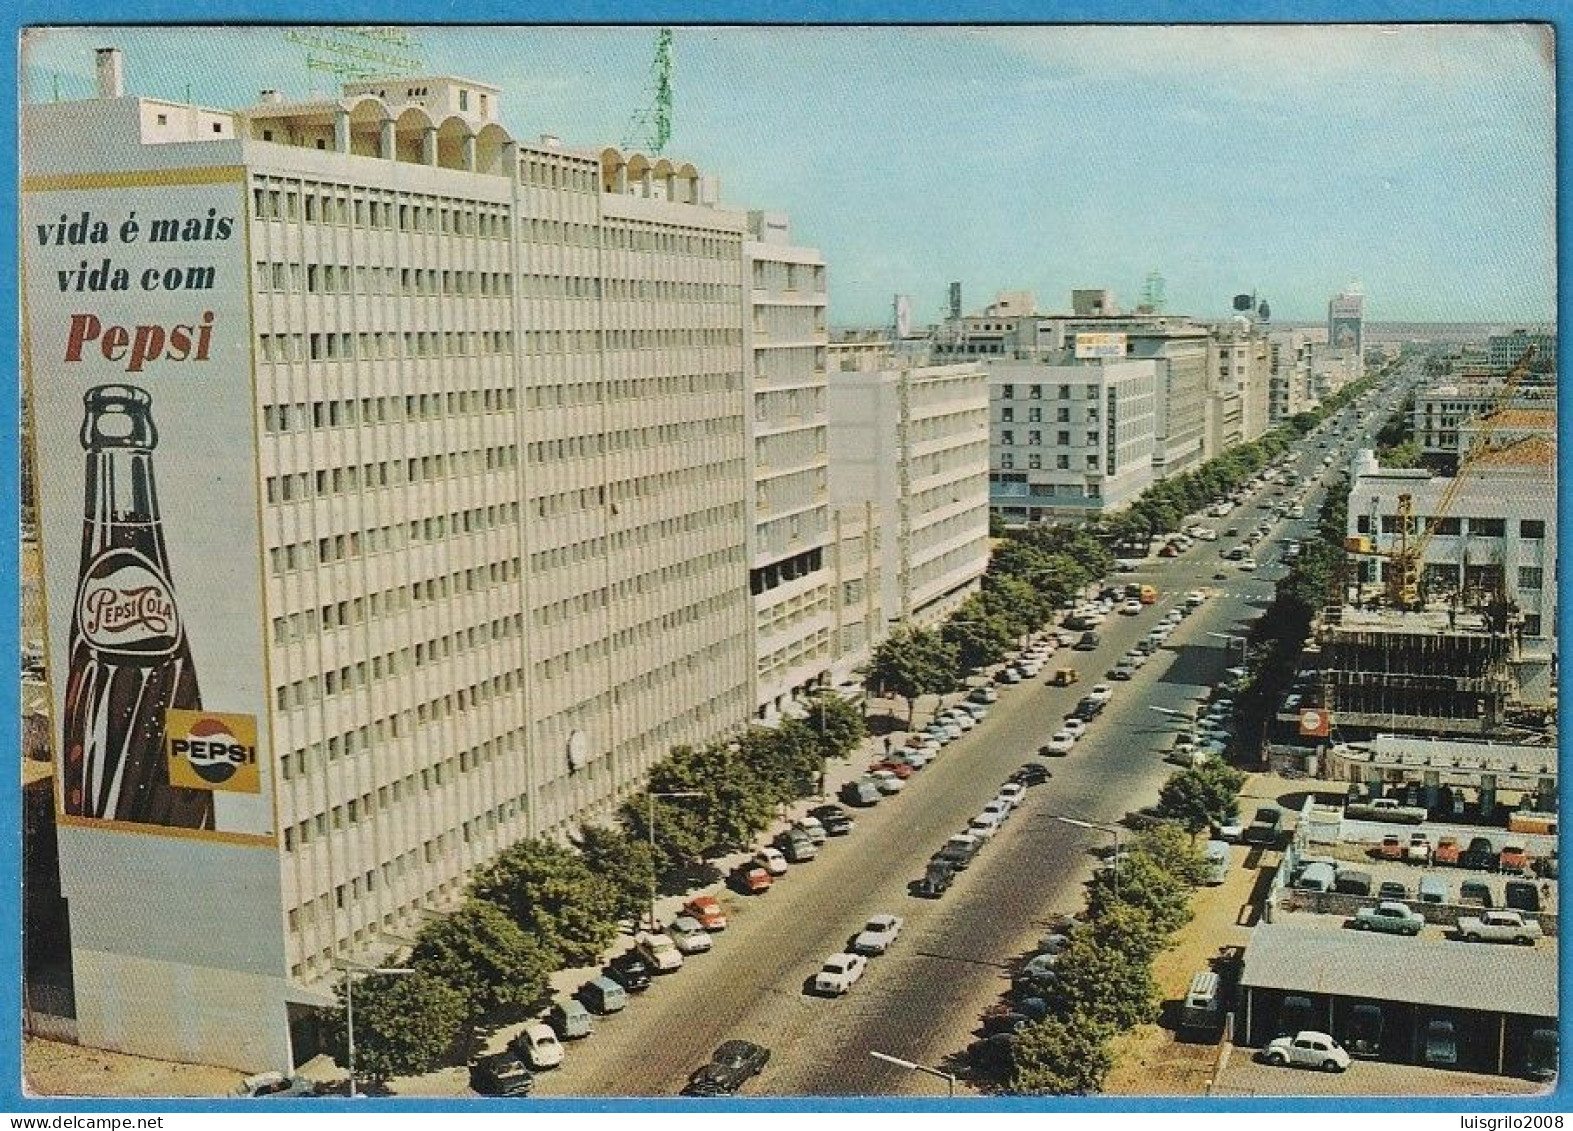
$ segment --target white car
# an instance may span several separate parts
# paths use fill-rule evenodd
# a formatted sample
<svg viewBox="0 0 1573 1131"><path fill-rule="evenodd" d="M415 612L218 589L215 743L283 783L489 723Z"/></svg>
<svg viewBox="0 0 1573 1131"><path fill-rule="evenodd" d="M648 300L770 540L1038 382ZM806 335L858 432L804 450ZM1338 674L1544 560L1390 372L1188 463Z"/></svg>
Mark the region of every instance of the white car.
<svg viewBox="0 0 1573 1131"><path fill-rule="evenodd" d="M1128 599L1120 606L1119 611L1122 615L1130 616L1139 615L1143 607L1138 599Z"/></svg>
<svg viewBox="0 0 1573 1131"><path fill-rule="evenodd" d="M677 918L668 928L668 932L678 951L684 956L711 951L713 944L713 938L696 919L685 915Z"/></svg>
<svg viewBox="0 0 1573 1131"><path fill-rule="evenodd" d="M814 980L814 990L821 994L839 995L847 993L861 977L867 968L867 959L861 955L849 953L837 953L826 960Z"/></svg>
<svg viewBox="0 0 1573 1131"><path fill-rule="evenodd" d="M968 701L960 705L959 709L971 717L975 722L979 722L989 714L989 707L982 703Z"/></svg>
<svg viewBox="0 0 1573 1131"><path fill-rule="evenodd" d="M1008 803L1013 809L1021 804L1026 799L1027 787L1019 782L1009 782L1001 787L996 799Z"/></svg>
<svg viewBox="0 0 1573 1131"><path fill-rule="evenodd" d="M892 753L887 760L895 762L901 762L911 767L914 771L923 769L928 765L934 756L931 752L917 748L907 747Z"/></svg>
<svg viewBox="0 0 1573 1131"><path fill-rule="evenodd" d="M778 850L772 847L765 847L758 850L753 859L754 864L765 869L771 876L782 876L788 871L788 863L784 855Z"/></svg>
<svg viewBox="0 0 1573 1131"><path fill-rule="evenodd" d="M1028 678L1036 677L1042 669L1043 663L1033 660L1024 659L1018 662L1018 666L1023 673Z"/></svg>
<svg viewBox="0 0 1573 1131"><path fill-rule="evenodd" d="M1195 537L1199 540L1209 542L1216 541L1218 537L1217 531L1207 527L1198 527L1195 531ZM1224 510L1225 515L1230 512Z"/></svg>
<svg viewBox="0 0 1573 1131"><path fill-rule="evenodd" d="M998 702L998 692L991 687L983 686L973 689L969 694L969 699L975 703L986 705Z"/></svg>
<svg viewBox="0 0 1573 1131"><path fill-rule="evenodd" d="M1184 619L1185 613L1179 609L1175 609L1166 614L1164 619L1166 623L1178 625L1180 621Z"/></svg>
<svg viewBox="0 0 1573 1131"><path fill-rule="evenodd" d="M1062 721L1062 730L1069 733L1074 739L1078 740L1085 735L1088 729L1087 723L1083 720L1078 718L1069 718Z"/></svg>
<svg viewBox="0 0 1573 1131"><path fill-rule="evenodd" d="M1350 1064L1350 1055L1327 1034L1314 1031L1301 1031L1292 1037L1286 1036L1273 1039L1263 1051L1262 1058L1266 1064L1318 1069L1329 1071L1344 1071Z"/></svg>
<svg viewBox="0 0 1573 1131"><path fill-rule="evenodd" d="M823 845L828 839L828 833L821 822L813 816L802 816L796 821L796 825L804 830L816 845Z"/></svg>
<svg viewBox="0 0 1573 1131"><path fill-rule="evenodd" d="M683 956L671 936L664 933L640 934L636 944L636 949L640 956L646 960L655 971L664 973L680 969L683 964Z"/></svg>
<svg viewBox="0 0 1573 1131"><path fill-rule="evenodd" d="M969 712L958 710L942 717L947 724L956 728L963 732L969 731L976 726L977 721Z"/></svg>
<svg viewBox="0 0 1573 1131"><path fill-rule="evenodd" d="M1013 667L1007 667L1000 672L996 677L997 681L1007 685L1020 683L1022 680L1022 675L1020 671Z"/></svg>
<svg viewBox="0 0 1573 1131"><path fill-rule="evenodd" d="M1053 753L1068 753L1075 744L1076 738L1067 730L1061 729L1053 734L1045 745L1047 750Z"/></svg>
<svg viewBox="0 0 1573 1131"><path fill-rule="evenodd" d="M883 955L898 938L903 922L903 918L890 914L880 914L870 918L863 929L855 938L852 945L852 952L863 955Z"/></svg>
<svg viewBox="0 0 1573 1131"><path fill-rule="evenodd" d="M1188 592L1185 599L1187 606L1194 608L1199 607L1206 602L1206 594L1199 590Z"/></svg>
<svg viewBox="0 0 1573 1131"><path fill-rule="evenodd" d="M554 1031L547 1024L538 1022L528 1025L510 1044L510 1048L533 1069L542 1069L555 1067L561 1064L564 1058L563 1048Z"/></svg>
<svg viewBox="0 0 1573 1131"><path fill-rule="evenodd" d="M877 770L868 775L882 794L891 795L901 792L904 786L904 781L892 770Z"/></svg>
<svg viewBox="0 0 1573 1131"><path fill-rule="evenodd" d="M1253 572L1259 567L1254 557L1247 556L1238 562L1238 567L1241 571L1248 572Z"/></svg>
<svg viewBox="0 0 1573 1131"><path fill-rule="evenodd" d="M1111 684L1100 682L1092 686L1087 692L1085 697L1097 702L1107 703L1114 697L1114 690Z"/></svg>
<svg viewBox="0 0 1573 1131"><path fill-rule="evenodd" d="M966 832L980 842L988 842L999 830L1001 826L1001 819L995 814L980 814L969 822Z"/></svg>
<svg viewBox="0 0 1573 1131"><path fill-rule="evenodd" d="M1009 817L1012 809L1011 802L997 798L985 805L981 815L995 818L997 822L1002 825Z"/></svg>

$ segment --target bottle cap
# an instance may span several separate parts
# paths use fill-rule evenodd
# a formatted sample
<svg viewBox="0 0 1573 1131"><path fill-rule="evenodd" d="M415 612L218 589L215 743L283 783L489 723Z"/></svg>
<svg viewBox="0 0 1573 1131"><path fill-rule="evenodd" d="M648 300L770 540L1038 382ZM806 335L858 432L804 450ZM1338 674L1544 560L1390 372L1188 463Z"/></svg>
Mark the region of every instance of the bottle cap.
<svg viewBox="0 0 1573 1131"><path fill-rule="evenodd" d="M151 414L151 396L145 389L134 386L114 384L92 387L84 394L85 414L81 435L81 445L90 450L113 448L150 450L157 446L157 434Z"/></svg>

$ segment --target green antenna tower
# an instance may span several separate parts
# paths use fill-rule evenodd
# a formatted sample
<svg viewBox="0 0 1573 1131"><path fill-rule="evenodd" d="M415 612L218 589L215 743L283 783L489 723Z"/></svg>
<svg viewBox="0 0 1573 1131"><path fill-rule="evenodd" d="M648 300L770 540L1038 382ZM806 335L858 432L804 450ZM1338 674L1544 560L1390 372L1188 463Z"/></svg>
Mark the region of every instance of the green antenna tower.
<svg viewBox="0 0 1573 1131"><path fill-rule="evenodd" d="M649 91L649 104L635 113L629 124L623 147L644 150L653 155L661 154L670 138L672 123L672 108L673 37L670 28L661 28L657 36L655 53L650 72Z"/></svg>
<svg viewBox="0 0 1573 1131"><path fill-rule="evenodd" d="M327 72L339 80L353 81L384 77L418 75L425 69L424 53L418 38L405 29L392 26L336 26L287 27L282 30L285 40L305 50L305 65L308 70Z"/></svg>

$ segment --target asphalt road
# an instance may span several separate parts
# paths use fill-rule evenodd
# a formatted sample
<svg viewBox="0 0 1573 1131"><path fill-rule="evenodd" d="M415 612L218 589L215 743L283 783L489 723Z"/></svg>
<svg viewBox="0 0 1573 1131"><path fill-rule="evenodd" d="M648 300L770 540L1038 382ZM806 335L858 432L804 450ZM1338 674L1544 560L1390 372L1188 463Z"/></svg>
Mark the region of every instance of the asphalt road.
<svg viewBox="0 0 1573 1131"><path fill-rule="evenodd" d="M1313 533L1320 487L1306 500L1306 520L1277 523L1255 552L1261 567L1251 575L1218 557L1239 539L1198 544L1175 560L1149 559L1142 570L1117 578L1157 584L1160 600L1137 616L1112 615L1103 627L1101 647L1088 654L1061 649L1037 679L1006 689L986 720L908 781L903 793L857 815L854 834L831 840L816 861L795 866L765 896L726 896L733 922L710 951L636 996L624 1014L599 1020L594 1037L571 1045L563 1067L538 1077L538 1096L671 1096L725 1039L749 1039L773 1049L772 1062L744 1091L756 1095L944 1095L945 1081L877 1061L871 1050L934 1066L951 1064L975 1036L980 1013L1008 987L1010 963L1030 949L1050 913L1077 910L1095 855L1112 837L1053 819L1055 815L1104 824L1153 801L1172 768L1158 755L1169 743L1175 721L1150 707L1176 708L1199 697L1236 658L1232 643L1207 633L1240 634L1271 598L1272 582L1282 576L1279 540ZM1128 683L1116 683L1113 701L1068 758L1043 760L1055 777L1037 788L941 900L918 900L906 892L930 855L977 813L1016 767L1029 760L1081 694L1193 587L1215 594ZM810 996L804 989L825 957L842 949L869 916L882 911L905 916L905 929L890 954L877 958L849 995L833 1001ZM1248 529L1267 515L1253 505L1273 497L1271 484L1214 526ZM1295 469L1308 478L1320 476L1323 450L1304 440ZM1082 672L1078 686L1048 689L1042 680L1053 667L1068 665Z"/></svg>

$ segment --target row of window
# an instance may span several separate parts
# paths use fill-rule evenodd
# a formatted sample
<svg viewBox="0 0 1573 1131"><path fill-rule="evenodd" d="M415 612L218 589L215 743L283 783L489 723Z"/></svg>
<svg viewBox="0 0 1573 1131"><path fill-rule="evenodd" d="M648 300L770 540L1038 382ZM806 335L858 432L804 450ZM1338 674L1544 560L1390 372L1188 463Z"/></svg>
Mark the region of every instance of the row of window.
<svg viewBox="0 0 1573 1131"><path fill-rule="evenodd" d="M997 385L1002 400L1017 400L1017 390L1023 386L1010 384ZM1031 384L1026 386L1025 399L1044 399L1044 386L1040 384ZM1080 399L1091 400L1099 399L1100 385L1081 385L1082 393ZM1052 387L1056 389L1055 399L1064 400L1073 399L1072 385L1060 384Z"/></svg>
<svg viewBox="0 0 1573 1131"><path fill-rule="evenodd" d="M544 660L536 669L544 680L569 677L576 666L593 666L613 654L624 654L641 645L648 646L655 637L651 632L664 620L683 623L708 618L737 608L734 594L726 593L651 620L638 628L621 631L611 639L593 642ZM742 635L736 635L711 643L691 653L685 653L658 666L619 681L615 698L624 699L653 691L666 691L686 673L712 669L731 670L737 661ZM667 648L661 654L672 654Z"/></svg>
<svg viewBox="0 0 1573 1131"><path fill-rule="evenodd" d="M538 518L551 518L608 505L614 506L633 499L659 496L669 491L715 483L743 483L744 468L742 459L737 459L657 473L595 486L541 495L534 502ZM659 537L663 538L713 524L710 518L700 518L718 510L740 515L741 506L730 504L663 520L655 525L661 529Z"/></svg>
<svg viewBox="0 0 1573 1131"><path fill-rule="evenodd" d="M416 728L438 722L480 705L498 696L509 694L523 685L523 674L509 671L463 688L448 691L400 712L406 723ZM307 705L370 685L370 664L362 661L343 668L313 676L278 687L275 694L276 710L283 711L301 709Z"/></svg>
<svg viewBox="0 0 1573 1131"><path fill-rule="evenodd" d="M286 334L258 334L259 358L266 363L298 363L307 361L372 360L474 356L490 356L512 353L514 345L513 331L495 330L491 331L428 331Z"/></svg>
<svg viewBox="0 0 1573 1131"><path fill-rule="evenodd" d="M1437 522L1433 533L1437 535L1458 535L1466 532L1472 536L1501 538L1506 536L1506 520L1502 518L1476 517L1444 517ZM1526 540L1544 540L1546 523L1542 520L1520 520L1518 526L1519 538ZM1380 515L1380 529L1382 534L1396 534L1400 532L1400 519L1396 514ZM1372 534L1372 516L1367 514L1356 516L1356 529L1358 533ZM1411 532L1427 528L1428 518L1416 515L1412 520Z"/></svg>
<svg viewBox="0 0 1573 1131"><path fill-rule="evenodd" d="M315 639L324 632L357 625L386 616L398 616L434 601L474 593L505 584L518 576L517 559L463 569L444 576L397 585L367 595L330 602L319 607L273 617L273 642L283 644ZM476 625L450 635L460 650L509 637L505 621L494 621L491 628ZM408 669L408 661L402 667L398 657L409 650L389 653L386 661L373 657L373 679L384 675L395 676ZM428 649L417 643L413 661L416 668L450 655L448 643Z"/></svg>
<svg viewBox="0 0 1573 1131"><path fill-rule="evenodd" d="M551 440L530 442L526 446L526 464L537 465L665 446L697 444L735 435L735 429L730 421L709 419L687 422L652 425L640 428L618 429L592 435L575 435Z"/></svg>
<svg viewBox="0 0 1573 1131"><path fill-rule="evenodd" d="M434 420L449 416L512 411L516 406L516 390L512 388L486 388L454 391L316 401L308 403L263 405L263 432L271 434L367 424Z"/></svg>
<svg viewBox="0 0 1573 1131"><path fill-rule="evenodd" d="M429 543L482 530L486 506L467 510L415 519L383 526L273 547L268 550L271 573L275 575L387 551L400 550L416 543Z"/></svg>
<svg viewBox="0 0 1573 1131"><path fill-rule="evenodd" d="M258 177L253 183L253 213L258 219L328 224L361 228L506 239L508 232L508 207L501 205L490 205L345 185L323 185Z"/></svg>
<svg viewBox="0 0 1573 1131"><path fill-rule="evenodd" d="M1099 407L1088 405L1078 419L1094 424L1099 418ZM1072 423L1072 409L1068 407L1061 407L1056 410L1055 421L1059 423ZM1015 423L1015 409L1009 405L1000 407L1000 422L1005 423ZM1042 407L1032 407L1027 410L1026 422L1031 423L1042 422L1044 419Z"/></svg>
<svg viewBox="0 0 1573 1131"><path fill-rule="evenodd" d="M1053 470L1071 470L1072 458L1067 453L1054 456ZM1004 470L1016 469L1016 456L1012 453L1006 452L999 455L999 467ZM1027 458L1027 470L1040 470L1045 468L1042 455L1030 454ZM1084 470L1098 470L1100 466L1100 455L1090 454L1084 457Z"/></svg>
<svg viewBox="0 0 1573 1131"><path fill-rule="evenodd" d="M513 276L506 272L365 266L269 261L255 263L256 288L258 292L419 296L486 297L510 297L513 292Z"/></svg>
<svg viewBox="0 0 1573 1131"><path fill-rule="evenodd" d="M511 444L369 463L365 465L268 476L264 482L267 503L283 503L362 489L368 490L434 481L450 476L470 476L503 471L517 467L517 448Z"/></svg>
<svg viewBox="0 0 1573 1131"><path fill-rule="evenodd" d="M1034 447L1043 446L1043 432L1035 429L1026 433L1026 445ZM1072 442L1072 433L1068 430L1058 430L1055 434L1056 438L1054 443L1060 446L1069 446ZM1000 444L1007 446L1013 446L1017 443L1015 430L1003 430L1000 434ZM1101 433L1095 429L1084 432L1085 438L1081 443L1095 446L1100 443Z"/></svg>
<svg viewBox="0 0 1573 1131"><path fill-rule="evenodd" d="M523 184L597 194L601 189L599 165L561 159L555 159L526 150L519 156L519 179Z"/></svg>
<svg viewBox="0 0 1573 1131"><path fill-rule="evenodd" d="M544 628L567 622L637 595L656 592L666 587L724 570L739 559L739 550L729 547L692 557L623 579L611 585L589 590L534 609L531 614L533 625Z"/></svg>
<svg viewBox="0 0 1573 1131"><path fill-rule="evenodd" d="M606 249L655 252L666 254L684 254L706 258L731 260L741 263L741 236L724 237L698 229L677 229L664 225L633 221L629 222L609 222L603 227L602 247Z"/></svg>

